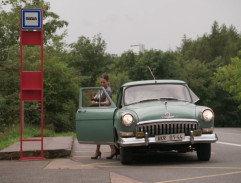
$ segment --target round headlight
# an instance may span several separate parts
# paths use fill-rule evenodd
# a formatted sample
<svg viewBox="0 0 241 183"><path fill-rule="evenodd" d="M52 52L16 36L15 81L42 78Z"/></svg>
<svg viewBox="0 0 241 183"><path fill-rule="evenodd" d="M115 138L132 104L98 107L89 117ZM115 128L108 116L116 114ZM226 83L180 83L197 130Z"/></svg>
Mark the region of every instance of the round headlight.
<svg viewBox="0 0 241 183"><path fill-rule="evenodd" d="M134 118L131 114L127 113L128 114L124 114L122 117L122 122L125 126L129 126L134 122Z"/></svg>
<svg viewBox="0 0 241 183"><path fill-rule="evenodd" d="M202 118L206 121L210 121L214 118L214 114L213 111L212 111L208 109L206 110L204 110L202 114Z"/></svg>

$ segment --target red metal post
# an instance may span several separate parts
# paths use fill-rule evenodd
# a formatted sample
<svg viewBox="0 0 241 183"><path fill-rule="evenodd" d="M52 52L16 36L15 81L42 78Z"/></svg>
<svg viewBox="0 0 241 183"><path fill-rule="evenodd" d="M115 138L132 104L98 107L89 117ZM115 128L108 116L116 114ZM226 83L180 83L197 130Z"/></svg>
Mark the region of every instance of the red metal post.
<svg viewBox="0 0 241 183"><path fill-rule="evenodd" d="M41 30L35 31L37 30L23 30L22 27L22 9L20 9L20 79L20 95L21 99L20 100L21 104L20 105L20 116L21 126L20 133L21 131L20 140L20 160L35 160L44 159L43 140L43 85L43 26L42 26L41 25ZM23 139L23 124L24 114L23 116L24 108L24 101L41 101L41 138L35 139ZM23 45L40 45L41 47L41 71L23 71L23 48L22 50ZM23 157L23 142L34 142L36 141L40 141L41 143L41 153L40 157ZM43 9L27 9L30 10L41 10L41 24L43 25L43 13Z"/></svg>
<svg viewBox="0 0 241 183"><path fill-rule="evenodd" d="M23 156L23 151L22 147L23 143L22 145L23 139L23 109L22 92L22 69L23 71L22 62L23 57L22 50L22 30L21 26L22 28L21 15L21 8L20 10L20 160Z"/></svg>
<svg viewBox="0 0 241 183"><path fill-rule="evenodd" d="M44 102L43 97L43 60L44 62L43 58L44 60L43 47L43 28L42 26L41 33L41 76L42 74L41 79L42 87L40 88L42 88L41 92L42 90L41 95L41 157L44 158L43 143L43 128L44 124L43 117L44 114L43 113L44 108L43 107L43 100ZM43 26L43 9L42 11L42 22L41 22Z"/></svg>

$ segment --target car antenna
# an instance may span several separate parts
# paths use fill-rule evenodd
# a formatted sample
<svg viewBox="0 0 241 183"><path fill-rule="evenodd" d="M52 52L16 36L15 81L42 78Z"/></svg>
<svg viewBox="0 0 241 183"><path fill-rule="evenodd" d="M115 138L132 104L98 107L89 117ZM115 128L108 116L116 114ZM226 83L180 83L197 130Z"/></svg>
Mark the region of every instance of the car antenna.
<svg viewBox="0 0 241 183"><path fill-rule="evenodd" d="M148 68L152 76L155 81L156 84L157 82L157 81L154 75L149 66L148 67Z"/></svg>

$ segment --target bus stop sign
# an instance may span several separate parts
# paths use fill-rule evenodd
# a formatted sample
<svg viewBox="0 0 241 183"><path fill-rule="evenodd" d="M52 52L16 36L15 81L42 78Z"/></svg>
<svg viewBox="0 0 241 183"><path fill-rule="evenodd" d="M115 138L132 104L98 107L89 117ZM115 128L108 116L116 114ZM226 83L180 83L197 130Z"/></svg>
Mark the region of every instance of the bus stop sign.
<svg viewBox="0 0 241 183"><path fill-rule="evenodd" d="M43 59L44 52L43 54L44 47L43 49L43 9L37 8L39 9L27 9L23 8L25 9L20 9L20 66L20 103L21 101L20 108L20 120L21 124L20 133L20 160L35 160L44 159L43 135L43 123L44 125L43 119L44 115L43 110ZM24 118L24 102L28 102L30 101L37 101L41 102L41 137L39 138L23 139ZM28 45L32 46L36 45L41 47L41 70L35 71L27 71L23 69L23 46ZM24 157L25 154L23 150L23 142L29 142L31 141L36 142L41 142L41 155L38 157ZM34 145L33 149L36 149Z"/></svg>
<svg viewBox="0 0 241 183"><path fill-rule="evenodd" d="M21 9L21 21L22 29L36 29L34 30L42 29L42 9Z"/></svg>

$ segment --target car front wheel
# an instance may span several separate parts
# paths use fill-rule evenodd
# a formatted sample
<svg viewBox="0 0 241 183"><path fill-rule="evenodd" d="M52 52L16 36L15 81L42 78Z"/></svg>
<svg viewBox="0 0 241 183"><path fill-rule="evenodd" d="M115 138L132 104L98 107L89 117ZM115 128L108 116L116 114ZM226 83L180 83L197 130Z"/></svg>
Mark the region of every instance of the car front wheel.
<svg viewBox="0 0 241 183"><path fill-rule="evenodd" d="M131 162L132 158L132 152L131 148L125 147L121 147L120 150L120 160L122 164L129 164Z"/></svg>
<svg viewBox="0 0 241 183"><path fill-rule="evenodd" d="M209 143L204 143L202 144L198 144L197 146L197 150L196 148L197 152L197 156L199 161L209 161L211 156L211 144Z"/></svg>

